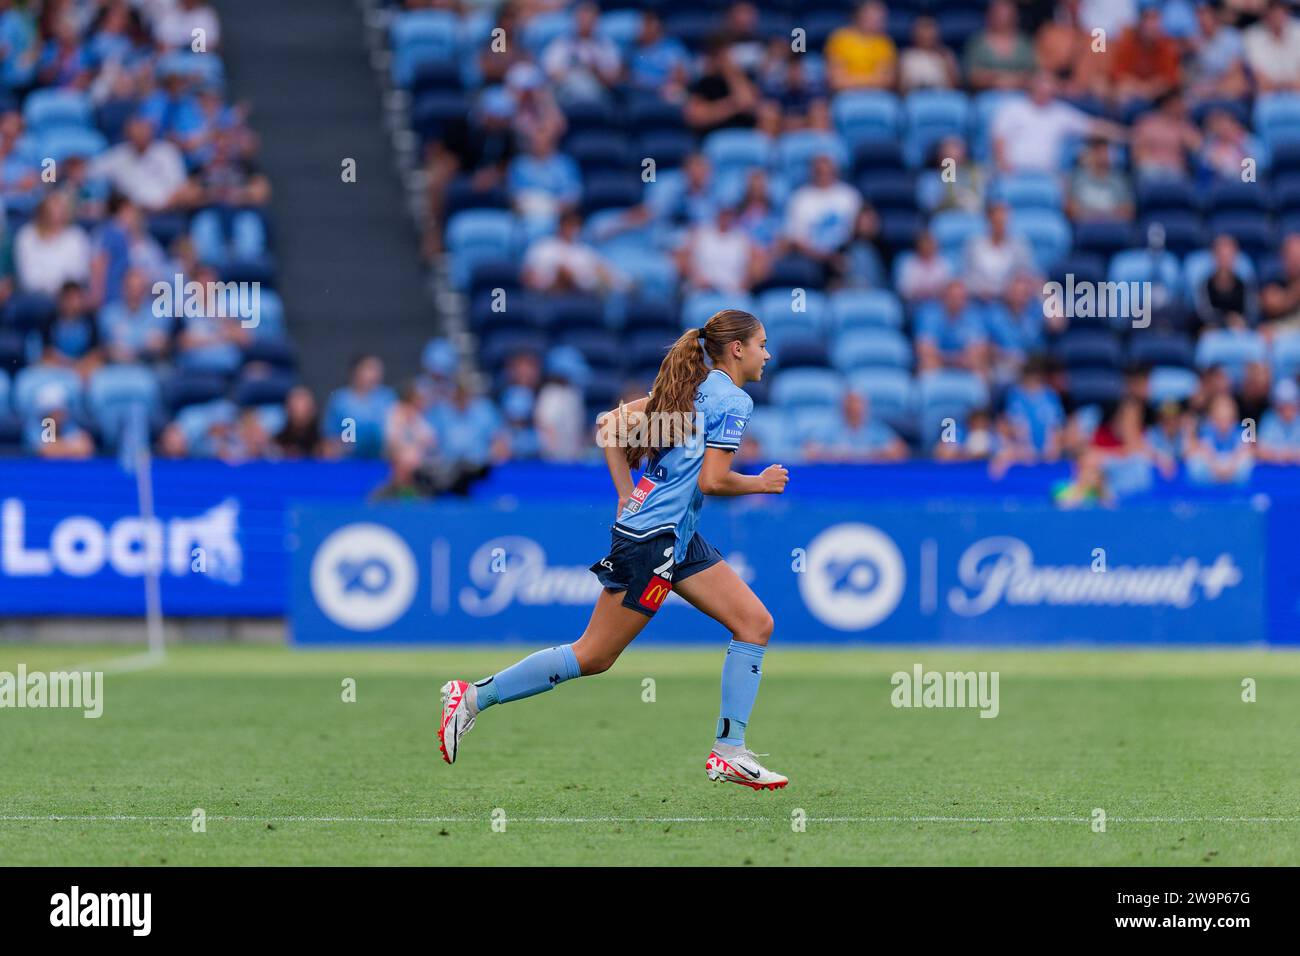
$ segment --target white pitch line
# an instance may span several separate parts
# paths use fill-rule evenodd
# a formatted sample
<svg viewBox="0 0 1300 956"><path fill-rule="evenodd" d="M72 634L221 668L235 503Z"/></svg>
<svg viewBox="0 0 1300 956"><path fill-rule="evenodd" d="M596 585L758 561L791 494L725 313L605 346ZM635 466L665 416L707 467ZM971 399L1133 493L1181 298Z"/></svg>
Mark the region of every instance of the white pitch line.
<svg viewBox="0 0 1300 956"><path fill-rule="evenodd" d="M209 815L208 819L215 822L238 823L339 823L393 825L404 824L478 823L491 822L488 816L404 817L352 816L231 816ZM976 824L981 823L1059 823L1082 824L1091 822L1091 817L1050 816L978 817L937 816L866 816L860 817L806 817L804 822L829 824L932 823ZM789 824L788 817L511 817L506 815L505 822L568 825L601 824L745 823ZM74 822L97 823L124 822L191 822L192 816L136 815L0 815L0 822ZM1221 817L1108 817L1109 823L1136 824L1240 823L1247 824L1300 823L1300 817Z"/></svg>

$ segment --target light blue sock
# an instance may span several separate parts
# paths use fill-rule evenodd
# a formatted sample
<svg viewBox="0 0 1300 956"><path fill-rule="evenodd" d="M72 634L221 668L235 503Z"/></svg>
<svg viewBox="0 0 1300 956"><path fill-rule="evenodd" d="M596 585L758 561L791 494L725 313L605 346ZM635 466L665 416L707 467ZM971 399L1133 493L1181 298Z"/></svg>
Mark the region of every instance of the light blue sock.
<svg viewBox="0 0 1300 956"><path fill-rule="evenodd" d="M482 681L476 682L478 710L497 704L526 698L551 689L559 683L581 676L579 666L571 646L567 644L536 652L502 671Z"/></svg>
<svg viewBox="0 0 1300 956"><path fill-rule="evenodd" d="M743 746L746 726L756 698L761 677L761 666L766 646L733 640L729 643L722 671L721 692L721 707L717 730L717 742L735 746Z"/></svg>

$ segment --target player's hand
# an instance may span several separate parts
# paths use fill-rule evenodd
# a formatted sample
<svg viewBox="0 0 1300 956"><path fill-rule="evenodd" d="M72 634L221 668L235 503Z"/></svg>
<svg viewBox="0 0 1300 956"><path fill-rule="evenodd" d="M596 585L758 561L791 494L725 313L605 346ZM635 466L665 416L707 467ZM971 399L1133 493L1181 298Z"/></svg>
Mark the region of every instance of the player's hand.
<svg viewBox="0 0 1300 956"><path fill-rule="evenodd" d="M771 464L759 475L761 492L771 494L783 494L789 479L787 469L779 464Z"/></svg>
<svg viewBox="0 0 1300 956"><path fill-rule="evenodd" d="M630 500L630 496L619 496L616 514L616 521Z"/></svg>

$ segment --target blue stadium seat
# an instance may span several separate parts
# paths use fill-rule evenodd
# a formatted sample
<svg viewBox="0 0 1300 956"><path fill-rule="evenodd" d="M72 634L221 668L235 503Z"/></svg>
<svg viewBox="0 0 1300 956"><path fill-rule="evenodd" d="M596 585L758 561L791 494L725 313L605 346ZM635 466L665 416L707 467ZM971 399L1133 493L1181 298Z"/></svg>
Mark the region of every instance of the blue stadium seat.
<svg viewBox="0 0 1300 956"><path fill-rule="evenodd" d="M624 304L624 325L626 329L636 332L654 329L657 335L661 330L669 334L674 338L680 330L678 313L668 299L645 296L633 296Z"/></svg>
<svg viewBox="0 0 1300 956"><path fill-rule="evenodd" d="M903 324L903 312L901 302L892 291L880 289L858 290L838 290L829 296L829 315L831 326L838 332L854 328L871 327L901 329Z"/></svg>
<svg viewBox="0 0 1300 956"><path fill-rule="evenodd" d="M572 36L574 32L573 17L571 11L543 11L528 18L523 29L523 46L537 59L549 43L562 36Z"/></svg>
<svg viewBox="0 0 1300 956"><path fill-rule="evenodd" d="M653 129L642 133L638 141L637 169L640 169L641 160L648 157L655 159L656 171L678 169L695 150L696 143L694 136L685 131L673 129Z"/></svg>
<svg viewBox="0 0 1300 956"><path fill-rule="evenodd" d="M892 209L915 210L917 206L916 191L916 184L911 173L901 170L873 170L862 175L859 179L857 185L865 200L877 210Z"/></svg>
<svg viewBox="0 0 1300 956"><path fill-rule="evenodd" d="M814 158L821 155L831 155L842 175L849 173L850 155L843 141L836 134L815 130L801 130L784 134L776 142L776 164L792 183L799 184L808 180L810 166Z"/></svg>
<svg viewBox="0 0 1300 956"><path fill-rule="evenodd" d="M748 296L741 296L710 292L698 292L687 296L682 304L681 315L681 325L683 329L703 327L709 318L718 311L733 308L755 313L758 309L753 299Z"/></svg>
<svg viewBox="0 0 1300 956"><path fill-rule="evenodd" d="M784 370L796 368L831 368L831 363L824 340L814 334L787 338L778 344L775 351L775 360L777 368Z"/></svg>
<svg viewBox="0 0 1300 956"><path fill-rule="evenodd" d="M800 451L794 437L794 428L791 414L785 408L770 406L756 406L745 431L746 437L752 437L757 443L765 456L775 460L795 457Z"/></svg>
<svg viewBox="0 0 1300 956"><path fill-rule="evenodd" d="M1255 101L1253 117L1253 126L1267 145L1272 146L1278 142L1300 140L1300 94L1292 93L1270 93L1259 95Z"/></svg>
<svg viewBox="0 0 1300 956"><path fill-rule="evenodd" d="M1195 351L1193 343L1186 335L1176 332L1149 329L1133 335L1129 347L1128 359L1131 364L1138 365L1176 367L1191 369L1195 363Z"/></svg>
<svg viewBox="0 0 1300 956"><path fill-rule="evenodd" d="M881 419L896 429L910 434L915 431L915 419L917 401L915 384L909 373L901 369L884 367L863 367L848 374L849 388L864 395L870 404L873 416Z"/></svg>
<svg viewBox="0 0 1300 956"><path fill-rule="evenodd" d="M472 269L481 262L494 261L515 252L518 229L517 221L511 213L500 210L472 209L457 213L449 219L446 228L446 241L451 261L452 279L457 288L463 289L467 286Z"/></svg>
<svg viewBox="0 0 1300 956"><path fill-rule="evenodd" d="M909 94L902 103L905 120L904 153L910 166L916 168L923 164L929 151L939 140L948 135L965 136L970 123L971 104L964 93L944 90L919 90Z"/></svg>
<svg viewBox="0 0 1300 956"><path fill-rule="evenodd" d="M1077 367L1069 371L1067 381L1067 392L1073 407L1093 405L1108 407L1120 401L1124 395L1125 385L1123 374L1117 370L1093 367Z"/></svg>
<svg viewBox="0 0 1300 956"><path fill-rule="evenodd" d="M631 207L640 203L642 195L642 181L636 172L598 172L584 177L582 207L584 214L589 215L593 212L606 209Z"/></svg>
<svg viewBox="0 0 1300 956"><path fill-rule="evenodd" d="M1070 252L1072 236L1069 224L1061 211L1045 208L1023 208L1015 211L1011 217L1010 228L1012 232L1022 237L1027 244L1040 271L1045 271Z"/></svg>
<svg viewBox="0 0 1300 956"><path fill-rule="evenodd" d="M82 401L82 388L81 379L75 371L66 368L49 366L28 366L18 373L13 383L11 400L14 411L24 417L39 413L47 403L56 402L74 410L79 409Z"/></svg>
<svg viewBox="0 0 1300 956"><path fill-rule="evenodd" d="M1197 344L1195 359L1198 369L1219 365L1225 368L1235 384L1240 383L1245 366L1251 362L1265 361L1267 354L1264 338L1254 331L1212 330L1203 333Z"/></svg>
<svg viewBox="0 0 1300 956"><path fill-rule="evenodd" d="M1199 379L1196 373L1185 367L1174 365L1160 365L1152 369L1149 381L1149 400L1151 405L1158 405L1168 401L1184 402L1195 393L1199 385Z"/></svg>
<svg viewBox="0 0 1300 956"><path fill-rule="evenodd" d="M0 416L8 414L11 408L10 401L11 380L8 372L0 367Z"/></svg>
<svg viewBox="0 0 1300 956"><path fill-rule="evenodd" d="M162 394L164 403L169 412L173 414L184 408L198 404L204 404L218 399L227 392L227 382L224 376L211 374L195 374L176 372L163 383Z"/></svg>
<svg viewBox="0 0 1300 956"><path fill-rule="evenodd" d="M542 323L556 333L567 331L578 330L606 329L604 302L601 297L581 294L543 295L539 300L547 315Z"/></svg>
<svg viewBox="0 0 1300 956"><path fill-rule="evenodd" d="M1096 254L1108 259L1120 251L1141 245L1135 227L1130 223L1100 221L1079 223L1075 225L1074 247L1077 251Z"/></svg>
<svg viewBox="0 0 1300 956"><path fill-rule="evenodd" d="M28 95L23 105L23 120L29 132L40 134L56 128L88 128L92 121L92 109L89 97L83 92L67 88L43 88L34 90Z"/></svg>
<svg viewBox="0 0 1300 956"><path fill-rule="evenodd" d="M835 367L847 373L870 367L883 367L907 370L913 366L913 355L911 342L897 330L889 328L854 328L843 331L835 337L833 350Z"/></svg>
<svg viewBox="0 0 1300 956"><path fill-rule="evenodd" d="M43 155L61 162L70 157L78 157L93 158L108 149L108 140L102 133L95 129L79 127L55 127L47 130L40 135L40 148Z"/></svg>
<svg viewBox="0 0 1300 956"><path fill-rule="evenodd" d="M638 292L644 296L658 296L667 299L675 294L680 278L677 267L671 256L626 242L619 241L603 247L604 254L616 271L630 280Z"/></svg>
<svg viewBox="0 0 1300 956"><path fill-rule="evenodd" d="M623 369L625 360L625 349L614 332L605 328L585 327L576 327L558 331L558 344L578 349L591 369L597 371L618 371Z"/></svg>
<svg viewBox="0 0 1300 956"><path fill-rule="evenodd" d="M847 91L836 94L831 103L831 116L836 130L848 146L855 151L860 145L896 141L899 132L900 107L898 98L893 93L873 91Z"/></svg>
<svg viewBox="0 0 1300 956"><path fill-rule="evenodd" d="M1151 229L1158 226L1164 233L1163 247L1178 256L1185 256L1189 253L1205 247L1210 242L1198 213L1187 211L1178 212L1167 210L1143 217L1139 225L1139 232L1146 237L1152 235Z"/></svg>
<svg viewBox="0 0 1300 956"><path fill-rule="evenodd" d="M926 448L938 439L943 427L943 419L950 417L957 421L964 421L967 414L975 409L989 405L989 396L987 387L981 378L973 373L956 370L936 370L921 375L917 382L917 392L920 415L921 441Z"/></svg>
<svg viewBox="0 0 1300 956"><path fill-rule="evenodd" d="M1254 259L1260 259L1274 250L1277 244L1277 236L1272 224L1257 213L1242 211L1233 211L1215 215L1209 219L1208 230L1215 235L1225 233L1234 237L1243 251Z"/></svg>
<svg viewBox="0 0 1300 956"><path fill-rule="evenodd" d="M846 386L842 377L838 372L828 369L801 368L776 372L773 380L771 397L774 405L788 409L818 405L834 407L841 401Z"/></svg>
<svg viewBox="0 0 1300 956"><path fill-rule="evenodd" d="M870 172L889 171L903 171L905 167L901 147L896 140L869 140L860 142L853 147L852 165L854 174L860 176Z"/></svg>
<svg viewBox="0 0 1300 956"><path fill-rule="evenodd" d="M86 393L86 406L103 438L110 447L116 447L134 409L139 408L147 420L160 408L160 385L154 372L147 367L132 365L111 365L99 369L90 380Z"/></svg>
<svg viewBox="0 0 1300 956"><path fill-rule="evenodd" d="M1247 212L1266 215L1271 208L1270 190L1265 182L1250 183L1225 181L1214 184L1206 198L1205 210L1212 215L1228 212Z"/></svg>
<svg viewBox="0 0 1300 956"><path fill-rule="evenodd" d="M1139 179L1136 189L1136 202L1139 213L1143 215L1169 211L1180 212L1201 212L1203 205L1202 196L1190 179L1168 178Z"/></svg>
<svg viewBox="0 0 1300 956"><path fill-rule="evenodd" d="M585 130L569 136L565 142L562 150L574 159L584 175L599 171L617 171L640 170L640 162L633 157L631 143L622 133L607 131Z"/></svg>
<svg viewBox="0 0 1300 956"><path fill-rule="evenodd" d="M1275 380L1295 377L1300 371L1300 331L1290 331L1277 334L1272 343L1271 355L1273 372Z"/></svg>
<svg viewBox="0 0 1300 956"><path fill-rule="evenodd" d="M1184 287L1182 273L1177 257L1171 252L1165 251L1155 254L1145 249L1132 249L1118 253L1112 258L1107 278L1112 282L1159 282L1180 296Z"/></svg>
<svg viewBox="0 0 1300 956"><path fill-rule="evenodd" d="M941 253L951 257L959 257L964 246L971 237L987 235L988 229L988 222L982 214L956 210L946 210L935 215L930 221L930 228Z"/></svg>
<svg viewBox="0 0 1300 956"><path fill-rule="evenodd" d="M1111 331L1096 329L1073 329L1065 331L1055 344L1053 351L1057 358L1069 369L1082 368L1103 368L1118 369L1122 367L1124 358L1123 350L1118 336Z"/></svg>
<svg viewBox="0 0 1300 956"><path fill-rule="evenodd" d="M993 182L991 189L991 198L1005 202L1015 211L1034 209L1057 211L1063 209L1063 196L1059 181L1055 177L1045 174L1021 173L1001 177Z"/></svg>
<svg viewBox="0 0 1300 956"><path fill-rule="evenodd" d="M748 129L722 129L709 134L703 141L703 152L714 168L715 172L737 169L749 170L755 168L764 169L770 165L773 152L772 140L763 133Z"/></svg>
<svg viewBox="0 0 1300 956"><path fill-rule="evenodd" d="M756 297L756 314L767 328L770 336L778 326L793 324L801 328L825 330L828 308L825 294L815 290L792 288L774 288L766 291ZM804 310L795 311L801 297Z"/></svg>
<svg viewBox="0 0 1300 956"><path fill-rule="evenodd" d="M680 106L661 99L656 96L650 96L635 100L627 107L627 129L644 133L652 131L681 131L685 129L685 123Z"/></svg>

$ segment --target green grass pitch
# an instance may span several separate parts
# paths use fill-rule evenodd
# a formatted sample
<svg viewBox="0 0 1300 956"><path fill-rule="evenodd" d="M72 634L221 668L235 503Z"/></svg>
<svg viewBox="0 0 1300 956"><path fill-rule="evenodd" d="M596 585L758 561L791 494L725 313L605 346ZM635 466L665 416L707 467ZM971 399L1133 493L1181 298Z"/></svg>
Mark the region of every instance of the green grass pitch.
<svg viewBox="0 0 1300 956"><path fill-rule="evenodd" d="M105 676L104 715L95 721L71 710L0 710L0 863L21 865L388 864L707 864L1300 865L1300 655L1263 652L1041 652L937 649L799 650L773 645L750 731L750 745L792 780L787 790L761 793L707 780L703 772L717 710L721 650L631 650L610 673L484 713L453 767L440 762L435 734L438 686L449 677L477 678L517 659L524 649L336 652L260 647L190 646L170 650L162 667ZM1001 714L985 720L974 710L895 709L889 675L919 662L933 670L998 670ZM0 645L0 670L56 670L124 654L120 650ZM1257 681L1257 702L1242 702L1242 679ZM206 813L206 832L194 832L190 816L197 807ZM356 680L356 703L341 700L344 678ZM1105 832L1093 832L1093 808L1106 811Z"/></svg>

